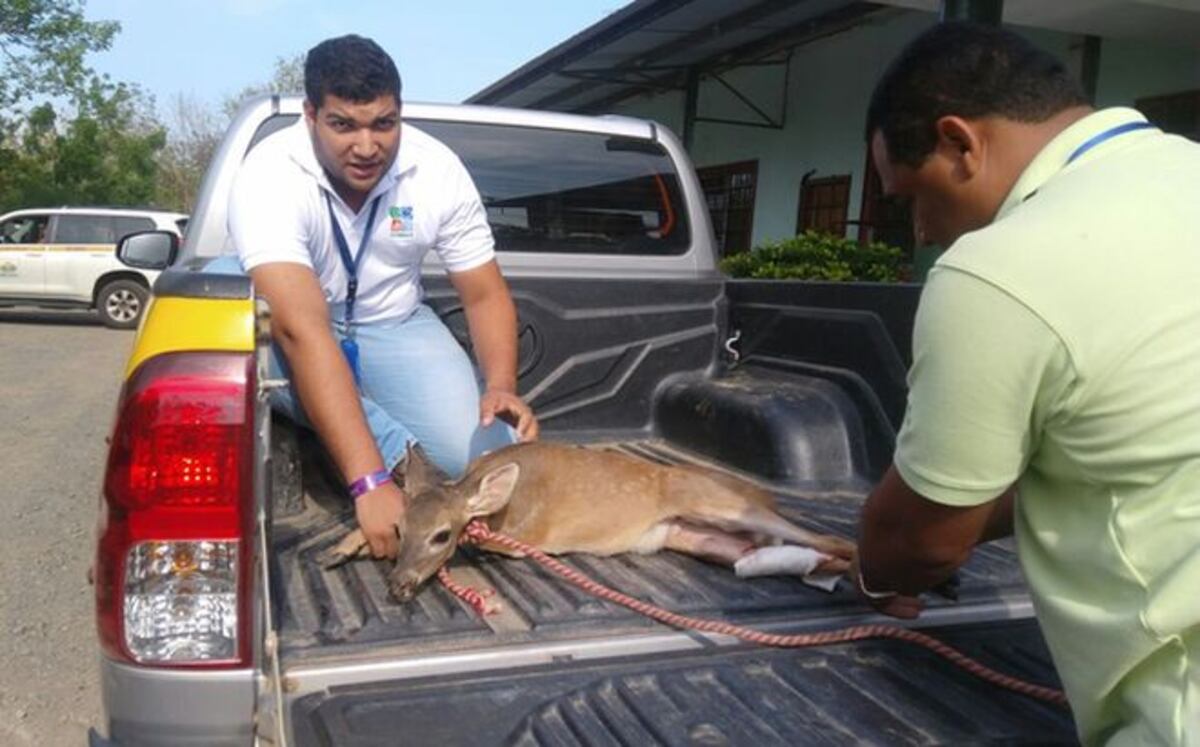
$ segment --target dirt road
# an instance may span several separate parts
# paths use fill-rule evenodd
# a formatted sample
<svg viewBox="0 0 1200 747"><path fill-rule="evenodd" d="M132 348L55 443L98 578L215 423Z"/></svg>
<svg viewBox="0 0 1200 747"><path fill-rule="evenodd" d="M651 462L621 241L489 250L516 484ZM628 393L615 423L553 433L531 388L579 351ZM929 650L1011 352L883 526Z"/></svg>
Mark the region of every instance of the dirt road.
<svg viewBox="0 0 1200 747"><path fill-rule="evenodd" d="M92 592L84 577L91 560L94 527L107 437L120 383L120 374L133 340L132 333L106 329L88 312L36 312L0 308L0 500L4 516L0 524L0 718L0 745L86 745L86 728L98 724L100 710Z"/></svg>

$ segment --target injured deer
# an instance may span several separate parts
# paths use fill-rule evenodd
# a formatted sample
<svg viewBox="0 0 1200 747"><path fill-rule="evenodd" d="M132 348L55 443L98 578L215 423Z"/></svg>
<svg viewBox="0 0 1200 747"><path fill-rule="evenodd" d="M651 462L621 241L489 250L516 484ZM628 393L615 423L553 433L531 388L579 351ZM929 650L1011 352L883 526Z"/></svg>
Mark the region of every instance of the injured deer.
<svg viewBox="0 0 1200 747"><path fill-rule="evenodd" d="M607 555L630 552L646 554L668 549L734 568L740 576L791 572L828 589L849 566L856 546L844 538L811 532L788 521L775 511L773 497L766 491L731 475L691 466L663 466L615 452L547 442L512 445L478 457L459 481L449 481L426 459L420 449L409 449L404 468L404 488L410 499L405 521L398 529L400 545L388 588L396 601L405 601L453 555L460 535L471 520L482 517L491 529L551 554L584 553ZM362 532L354 530L324 558L327 568L369 553ZM484 543L483 549L512 555L501 547Z"/></svg>

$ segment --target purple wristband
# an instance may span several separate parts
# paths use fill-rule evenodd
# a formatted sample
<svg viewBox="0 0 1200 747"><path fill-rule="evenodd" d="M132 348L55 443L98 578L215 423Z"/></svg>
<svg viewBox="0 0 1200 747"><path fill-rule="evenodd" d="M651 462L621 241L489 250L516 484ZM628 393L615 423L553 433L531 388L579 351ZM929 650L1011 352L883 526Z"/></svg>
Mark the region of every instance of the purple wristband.
<svg viewBox="0 0 1200 747"><path fill-rule="evenodd" d="M363 495L372 490L390 481L392 476L389 471L382 469L365 475L349 484L348 489L351 498L356 500Z"/></svg>

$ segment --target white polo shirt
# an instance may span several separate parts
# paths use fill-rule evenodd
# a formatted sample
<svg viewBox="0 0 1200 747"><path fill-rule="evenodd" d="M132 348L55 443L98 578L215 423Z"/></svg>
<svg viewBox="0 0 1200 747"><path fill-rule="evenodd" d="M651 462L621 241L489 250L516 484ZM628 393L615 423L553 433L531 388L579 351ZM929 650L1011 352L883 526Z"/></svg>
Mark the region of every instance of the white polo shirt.
<svg viewBox="0 0 1200 747"><path fill-rule="evenodd" d="M249 153L236 179L229 208L229 232L245 271L276 261L300 264L313 269L329 304L332 320L342 321L349 277L335 243L325 194L329 197L352 256L358 251L373 199L382 194L368 244L359 262L354 321L359 324L408 316L421 301L420 267L427 250L435 249L449 272L465 271L482 265L494 258L494 242L480 197L464 165L448 147L411 125L402 124L400 147L395 162L372 191L357 216L337 195L315 156L307 122L303 120L267 138Z"/></svg>

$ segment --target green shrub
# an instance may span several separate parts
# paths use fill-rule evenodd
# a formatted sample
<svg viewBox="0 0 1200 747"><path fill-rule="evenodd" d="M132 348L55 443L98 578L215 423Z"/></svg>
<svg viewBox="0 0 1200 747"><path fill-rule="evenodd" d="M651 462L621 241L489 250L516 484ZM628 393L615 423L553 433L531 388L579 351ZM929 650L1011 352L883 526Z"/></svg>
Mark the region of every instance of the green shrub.
<svg viewBox="0 0 1200 747"><path fill-rule="evenodd" d="M807 231L802 234L782 240L765 242L749 252L732 255L721 260L720 267L727 274L736 278L781 279L797 279L837 281L901 282L910 279L911 270L901 249L879 242L861 244L854 240L815 231Z"/></svg>

